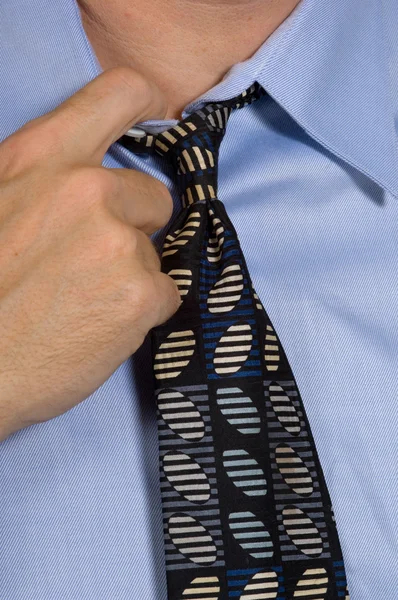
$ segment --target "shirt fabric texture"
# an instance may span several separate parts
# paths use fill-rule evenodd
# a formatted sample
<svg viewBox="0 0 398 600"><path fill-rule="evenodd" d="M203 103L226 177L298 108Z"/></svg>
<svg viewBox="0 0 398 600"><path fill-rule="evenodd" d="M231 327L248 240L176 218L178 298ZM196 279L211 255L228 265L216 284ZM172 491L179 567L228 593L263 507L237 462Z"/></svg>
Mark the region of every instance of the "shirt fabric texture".
<svg viewBox="0 0 398 600"><path fill-rule="evenodd" d="M254 286L276 329L300 389L334 507L352 600L395 600L398 587L397 437L398 259L398 37L398 6L395 0L304 0L249 60L234 65L221 82L184 108L183 118L208 102L231 99L257 80L269 94L256 103L232 114L220 151L219 194L238 233ZM134 357L125 362L89 399L60 417L14 434L0 445L0 598L7 600L167 600L158 465L158 444L150 349L147 341ZM0 140L5 138L28 121L51 110L102 71L85 34L75 0L2 0L0 7ZM160 156L136 155L115 142L104 157L104 166L136 168L163 181L174 197L176 214L181 206L171 167ZM156 133L176 124L177 120L150 120L141 124L147 131Z"/></svg>

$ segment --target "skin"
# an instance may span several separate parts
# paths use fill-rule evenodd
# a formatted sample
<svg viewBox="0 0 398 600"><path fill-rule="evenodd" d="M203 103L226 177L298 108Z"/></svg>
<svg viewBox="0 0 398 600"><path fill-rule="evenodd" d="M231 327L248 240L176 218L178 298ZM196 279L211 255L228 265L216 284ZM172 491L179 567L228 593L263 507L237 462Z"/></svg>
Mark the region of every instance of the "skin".
<svg viewBox="0 0 398 600"><path fill-rule="evenodd" d="M163 15L161 0L127 2L123 0L86 0L82 12L87 32L105 71L52 112L31 121L0 144L0 441L19 429L60 415L92 394L141 345L150 329L168 320L182 303L175 282L160 271L160 262L149 236L168 223L172 212L172 198L166 186L151 176L129 169L102 168L102 160L109 146L133 125L149 119L179 118L181 107L217 83L234 63L247 59L291 11L299 0L242 0L169 0ZM185 25L181 28L180 19L190 13Z"/></svg>
<svg viewBox="0 0 398 600"><path fill-rule="evenodd" d="M155 81L165 96L168 106L166 118L182 119L181 112L186 105L218 83L234 64L248 59L280 25L298 4L300 0L166 0L111 0L78 0L85 30L103 69L121 65L129 66Z"/></svg>
<svg viewBox="0 0 398 600"><path fill-rule="evenodd" d="M156 179L140 172L126 169L106 169L100 165L107 148L134 123L154 115L163 119L166 109L164 99L154 84L130 69L118 67L104 73L52 112L29 123L0 145L0 438L4 438L21 427L49 419L65 412L97 389L142 343L150 328L167 320L180 306L179 291L173 280L160 272L160 260L148 236L169 221L172 210L172 199L166 187Z"/></svg>

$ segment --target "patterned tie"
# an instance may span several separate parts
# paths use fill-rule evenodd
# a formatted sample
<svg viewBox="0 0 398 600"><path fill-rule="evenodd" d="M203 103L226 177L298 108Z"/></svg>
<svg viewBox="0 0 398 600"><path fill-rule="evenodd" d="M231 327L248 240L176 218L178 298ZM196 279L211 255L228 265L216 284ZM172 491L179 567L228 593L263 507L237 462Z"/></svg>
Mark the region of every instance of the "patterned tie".
<svg viewBox="0 0 398 600"><path fill-rule="evenodd" d="M134 152L156 152L172 161L184 208L166 235L162 256L162 270L176 280L183 302L177 313L165 324L152 331L160 452L160 471L169 600L348 600L344 565L329 495L301 398L289 364L270 320L254 290L237 235L217 194L217 173L219 148L232 110L242 108L263 96L265 91L257 82L232 100L208 104L163 133L142 138L123 136L120 142Z"/></svg>

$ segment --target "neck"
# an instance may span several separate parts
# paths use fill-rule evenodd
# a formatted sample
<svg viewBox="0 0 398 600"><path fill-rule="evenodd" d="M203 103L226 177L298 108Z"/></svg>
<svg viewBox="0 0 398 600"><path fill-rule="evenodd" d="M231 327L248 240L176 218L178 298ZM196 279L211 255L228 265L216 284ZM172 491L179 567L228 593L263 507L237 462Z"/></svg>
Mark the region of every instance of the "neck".
<svg viewBox="0 0 398 600"><path fill-rule="evenodd" d="M83 25L103 70L122 65L131 67L154 81L165 95L168 105L167 119L181 119L181 112L187 104L221 81L233 65L249 58L291 13L300 0L166 0L111 0L77 0L81 11Z"/></svg>

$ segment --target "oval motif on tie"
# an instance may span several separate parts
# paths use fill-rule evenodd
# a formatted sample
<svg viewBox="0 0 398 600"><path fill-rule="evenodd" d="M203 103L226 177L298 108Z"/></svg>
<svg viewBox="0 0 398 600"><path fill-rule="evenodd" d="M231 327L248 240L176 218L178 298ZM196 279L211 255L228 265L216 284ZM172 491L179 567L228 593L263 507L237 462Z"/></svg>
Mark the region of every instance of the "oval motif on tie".
<svg viewBox="0 0 398 600"><path fill-rule="evenodd" d="M253 294L255 301L256 308L261 311L264 311L264 308L258 295L254 290L253 293Z"/></svg>
<svg viewBox="0 0 398 600"><path fill-rule="evenodd" d="M207 258L210 263L216 263L220 261L222 254L224 239L225 231L220 219L214 215L214 211L211 209L209 209L209 221L211 225L212 230L208 241L207 250Z"/></svg>
<svg viewBox="0 0 398 600"><path fill-rule="evenodd" d="M265 341L264 350L264 358L266 367L268 371L277 371L279 367L280 357L280 353L279 342L275 332L273 328L270 324L266 324L266 329Z"/></svg>
<svg viewBox="0 0 398 600"><path fill-rule="evenodd" d="M217 403L223 415L230 424L237 428L239 432L245 435L257 435L260 431L260 426L261 422L258 411L253 402L249 397L244 395L243 391L239 388L219 388L217 391Z"/></svg>
<svg viewBox="0 0 398 600"><path fill-rule="evenodd" d="M210 291L207 301L208 311L214 314L229 312L235 308L241 298L243 290L243 275L239 264L227 266L222 272L219 280L214 285Z"/></svg>
<svg viewBox="0 0 398 600"><path fill-rule="evenodd" d="M158 401L158 410L160 415L171 430L185 440L194 441L198 441L203 438L205 431L205 424L199 411L194 404L188 397L177 391L170 389L165 390L158 394L157 403Z"/></svg>
<svg viewBox="0 0 398 600"><path fill-rule="evenodd" d="M164 472L170 484L182 495L189 501L198 504L203 504L209 500L211 490L207 475L199 464L192 458L183 452L177 451L169 451L163 458L163 466Z"/></svg>
<svg viewBox="0 0 398 600"><path fill-rule="evenodd" d="M287 533L298 549L304 554L310 557L315 557L320 555L323 550L323 543L319 531L313 521L300 509L294 506L282 510L283 524Z"/></svg>
<svg viewBox="0 0 398 600"><path fill-rule="evenodd" d="M300 600L305 600L307 597L315 600L326 600L326 596L328 589L328 578L326 570L323 568L312 568L304 571L302 576L297 583L293 598Z"/></svg>
<svg viewBox="0 0 398 600"><path fill-rule="evenodd" d="M191 287L192 283L192 271L188 269L171 269L167 274L174 280L177 285L182 301L188 293Z"/></svg>
<svg viewBox="0 0 398 600"><path fill-rule="evenodd" d="M231 375L239 371L246 361L249 355L252 345L253 337L250 325L246 323L239 324L230 326L225 332L220 339L215 350L214 360L213 358L215 372L220 375Z"/></svg>
<svg viewBox="0 0 398 600"><path fill-rule="evenodd" d="M188 243L196 234L200 226L200 213L195 209L188 214L187 219L183 226L172 233L167 235L163 245L162 258L165 258L176 253Z"/></svg>
<svg viewBox="0 0 398 600"><path fill-rule="evenodd" d="M273 557L273 546L271 538L263 523L251 512L236 512L229 515L229 526L235 539L242 549L252 557L260 559Z"/></svg>
<svg viewBox="0 0 398 600"><path fill-rule="evenodd" d="M277 598L278 594L278 577L274 571L263 571L255 574L246 585L240 598L248 600L261 599L272 600Z"/></svg>
<svg viewBox="0 0 398 600"><path fill-rule="evenodd" d="M220 586L219 578L215 576L205 576L203 577L197 577L191 581L189 585L184 591L180 600L219 600Z"/></svg>
<svg viewBox="0 0 398 600"><path fill-rule="evenodd" d="M269 397L274 411L281 425L292 435L297 436L301 430L301 426L300 419L297 413L297 411L293 403L282 387L273 382L269 387Z"/></svg>
<svg viewBox="0 0 398 600"><path fill-rule="evenodd" d="M280 472L286 483L296 494L303 496L308 496L312 494L314 489L313 480L309 471L305 464L293 448L286 444L281 444L275 449L276 459L276 463Z"/></svg>
<svg viewBox="0 0 398 600"><path fill-rule="evenodd" d="M199 521L192 517L182 513L171 516L168 522L168 532L173 543L181 554L196 564L210 565L216 560L217 554L216 546L212 537L208 531Z"/></svg>
<svg viewBox="0 0 398 600"><path fill-rule="evenodd" d="M173 332L167 336L166 340L161 344L154 358L154 371L156 379L161 380L174 379L179 376L189 363L194 353L196 341L192 330L185 330L183 331Z"/></svg>
<svg viewBox="0 0 398 600"><path fill-rule="evenodd" d="M248 496L265 496L267 492L267 485L264 472L260 467L257 461L246 451L240 449L236 450L228 450L223 452L223 465L228 475L235 486Z"/></svg>

